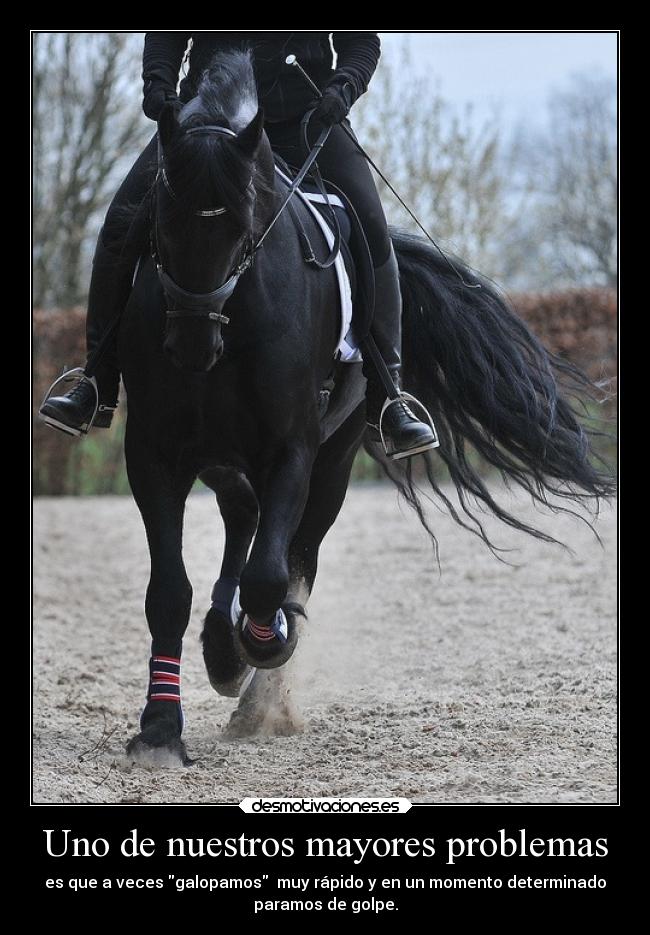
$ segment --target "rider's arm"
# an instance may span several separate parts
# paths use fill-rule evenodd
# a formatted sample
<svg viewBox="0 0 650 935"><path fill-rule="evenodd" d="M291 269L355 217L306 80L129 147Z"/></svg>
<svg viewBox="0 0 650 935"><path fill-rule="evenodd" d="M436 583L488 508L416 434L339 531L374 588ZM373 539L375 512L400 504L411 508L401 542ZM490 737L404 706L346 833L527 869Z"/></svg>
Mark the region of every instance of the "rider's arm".
<svg viewBox="0 0 650 935"><path fill-rule="evenodd" d="M191 34L182 32L147 32L145 37L142 74L144 85L143 109L146 115L156 121L166 100L175 98L180 69Z"/></svg>
<svg viewBox="0 0 650 935"><path fill-rule="evenodd" d="M369 32L333 32L332 37L333 46L337 54L337 63L334 75L334 80L344 80L349 86L346 96L350 106L365 92L379 61L381 48L378 34Z"/></svg>

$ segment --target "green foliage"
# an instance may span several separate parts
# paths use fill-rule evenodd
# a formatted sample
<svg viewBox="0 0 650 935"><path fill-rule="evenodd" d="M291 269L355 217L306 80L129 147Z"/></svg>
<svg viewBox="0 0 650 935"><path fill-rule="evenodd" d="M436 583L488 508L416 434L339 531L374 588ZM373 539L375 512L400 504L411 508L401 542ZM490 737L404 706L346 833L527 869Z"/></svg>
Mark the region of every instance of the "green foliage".
<svg viewBox="0 0 650 935"><path fill-rule="evenodd" d="M74 492L83 495L125 494L130 492L126 471L124 455L124 442L125 418L121 416L109 430L97 430L87 436L76 446L70 460L71 464L70 486L77 484L78 489Z"/></svg>
<svg viewBox="0 0 650 935"><path fill-rule="evenodd" d="M368 455L366 451L361 449L356 456L352 472L351 478L353 482L360 482L375 481L383 479L384 475L381 468L377 462Z"/></svg>
<svg viewBox="0 0 650 935"><path fill-rule="evenodd" d="M40 451L35 446L33 462L33 487L35 495L70 495L77 496L119 494L128 494L130 490L127 477L124 454L125 415L116 416L110 430L95 430L84 437L76 438L45 428L55 436L47 451ZM62 457L57 456L63 447L66 452ZM49 452L50 458L44 457ZM56 455L52 457L53 448Z"/></svg>

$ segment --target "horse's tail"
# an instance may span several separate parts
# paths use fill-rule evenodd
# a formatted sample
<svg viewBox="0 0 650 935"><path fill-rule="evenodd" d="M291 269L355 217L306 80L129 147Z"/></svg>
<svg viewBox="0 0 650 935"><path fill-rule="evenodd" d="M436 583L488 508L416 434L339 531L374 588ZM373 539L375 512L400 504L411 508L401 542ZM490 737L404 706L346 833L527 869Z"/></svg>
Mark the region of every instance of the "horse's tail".
<svg viewBox="0 0 650 935"><path fill-rule="evenodd" d="M555 511L573 512L548 496L567 502L598 505L599 499L614 494L615 483L607 466L591 447L593 435L602 434L584 427L577 417L577 404L588 414L584 401L600 390L574 365L547 350L491 284L454 259L455 270L421 238L391 231L399 266L403 305L404 388L423 402L432 414L440 439L440 448L415 462L424 463L429 483L459 524L471 529L493 547L472 507L485 513L485 507L505 523L548 542L556 539L513 516L494 500L468 452L468 443L485 461L500 471L503 481L514 481L539 502ZM386 462L373 448L368 448L414 508L436 544L419 499L411 461ZM446 496L434 474L438 458L443 460L458 493L459 511ZM467 283L480 282L480 288L471 288Z"/></svg>

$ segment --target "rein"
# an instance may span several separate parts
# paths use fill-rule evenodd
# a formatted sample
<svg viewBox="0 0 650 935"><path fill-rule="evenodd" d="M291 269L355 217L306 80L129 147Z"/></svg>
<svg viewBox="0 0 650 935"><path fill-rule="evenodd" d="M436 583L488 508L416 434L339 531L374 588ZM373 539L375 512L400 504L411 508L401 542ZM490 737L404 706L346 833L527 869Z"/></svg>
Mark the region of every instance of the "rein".
<svg viewBox="0 0 650 935"><path fill-rule="evenodd" d="M190 292L180 287L164 269L158 246L157 224L152 201L152 220L150 232L151 252L163 290L174 307L167 310L167 317L171 319L194 317L207 318L227 325L230 319L219 310L234 291L241 276L252 265L255 255L286 208L290 200L319 154L331 131L331 127L326 127L322 131L292 183L281 205L255 244L248 246L241 261L226 281L215 290L204 294ZM154 198L156 182L160 179L173 200L178 200L165 171L162 145L158 139L158 170L153 188ZM236 138L236 133L228 128L218 125L206 125L186 130L186 134L212 133ZM226 206L194 211L194 215L201 217L214 217L228 212ZM306 115L307 121L313 110Z"/></svg>

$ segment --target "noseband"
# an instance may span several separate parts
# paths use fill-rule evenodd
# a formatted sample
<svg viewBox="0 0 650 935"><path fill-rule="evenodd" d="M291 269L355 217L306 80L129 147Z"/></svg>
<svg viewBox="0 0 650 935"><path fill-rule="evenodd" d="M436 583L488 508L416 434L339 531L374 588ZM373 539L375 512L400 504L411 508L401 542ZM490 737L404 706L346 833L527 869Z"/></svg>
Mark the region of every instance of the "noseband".
<svg viewBox="0 0 650 935"><path fill-rule="evenodd" d="M177 284L169 274L164 270L158 244L156 219L152 215L151 234L151 252L162 287L170 303L173 307L167 310L167 317L171 319L193 317L207 318L227 325L231 319L217 311L232 294L242 273L252 264L252 254L248 252L232 274L221 286L209 293L195 293L187 291ZM185 130L186 135L201 133L211 133L236 138L236 133L227 127L216 125L205 125ZM155 182L161 179L167 191L174 200L178 200L165 171L162 147L159 138L158 143L158 171ZM200 217L214 217L228 212L226 206L194 211L194 215ZM248 187L252 188L252 179Z"/></svg>

